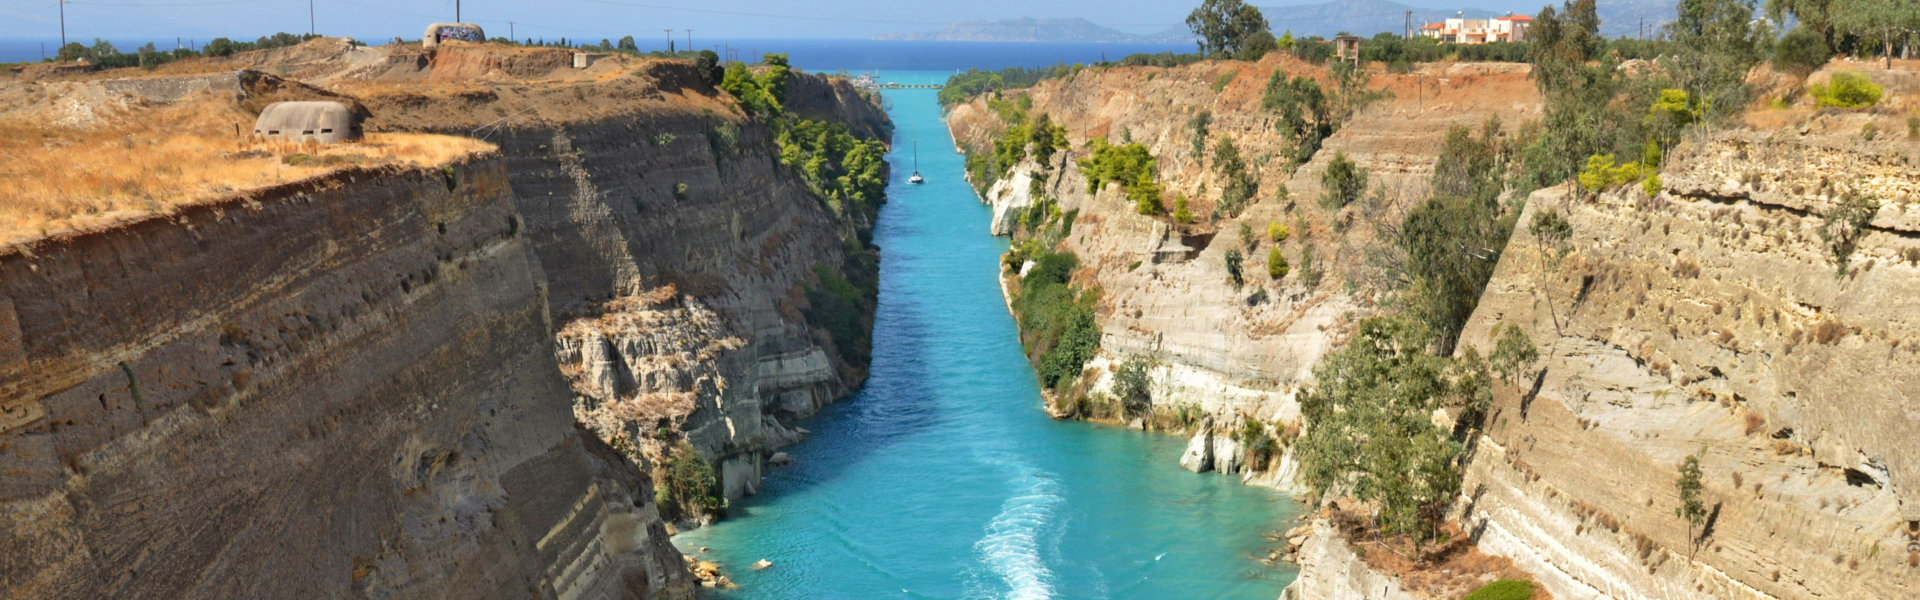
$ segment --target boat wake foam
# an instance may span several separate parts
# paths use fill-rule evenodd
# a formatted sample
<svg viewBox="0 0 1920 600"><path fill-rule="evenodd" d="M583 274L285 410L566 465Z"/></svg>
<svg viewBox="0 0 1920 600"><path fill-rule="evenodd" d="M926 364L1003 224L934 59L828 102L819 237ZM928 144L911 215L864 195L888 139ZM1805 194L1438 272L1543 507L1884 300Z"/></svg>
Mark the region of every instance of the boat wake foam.
<svg viewBox="0 0 1920 600"><path fill-rule="evenodd" d="M1001 511L985 526L985 534L974 546L977 557L1003 583L1007 600L1041 600L1054 598L1053 574L1046 562L1046 555L1055 552L1059 537L1058 513L1065 500L1053 475L1021 464L1014 485L1017 493L1002 504Z"/></svg>

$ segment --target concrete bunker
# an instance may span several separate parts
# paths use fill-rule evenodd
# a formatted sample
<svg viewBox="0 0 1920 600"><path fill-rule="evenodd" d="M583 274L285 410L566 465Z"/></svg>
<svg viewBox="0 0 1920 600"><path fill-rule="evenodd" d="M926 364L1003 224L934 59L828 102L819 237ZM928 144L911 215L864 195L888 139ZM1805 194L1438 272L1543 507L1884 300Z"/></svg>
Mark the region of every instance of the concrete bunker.
<svg viewBox="0 0 1920 600"><path fill-rule="evenodd" d="M422 39L422 46L426 48L435 47L444 41L455 40L478 43L486 40L483 28L477 24L467 23L433 23L427 27Z"/></svg>
<svg viewBox="0 0 1920 600"><path fill-rule="evenodd" d="M301 142L334 143L361 139L363 133L360 117L353 109L340 102L320 101L289 101L271 104L262 111L256 120L254 135L262 139Z"/></svg>

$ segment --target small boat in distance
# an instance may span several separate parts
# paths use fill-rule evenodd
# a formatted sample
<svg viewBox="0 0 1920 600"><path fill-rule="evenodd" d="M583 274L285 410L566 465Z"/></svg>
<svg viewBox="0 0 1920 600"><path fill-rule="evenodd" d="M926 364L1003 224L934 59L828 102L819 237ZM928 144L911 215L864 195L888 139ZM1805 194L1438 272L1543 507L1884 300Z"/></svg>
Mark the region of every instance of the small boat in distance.
<svg viewBox="0 0 1920 600"><path fill-rule="evenodd" d="M909 184L922 184L924 180L917 167L917 139L914 143L914 170L909 179Z"/></svg>

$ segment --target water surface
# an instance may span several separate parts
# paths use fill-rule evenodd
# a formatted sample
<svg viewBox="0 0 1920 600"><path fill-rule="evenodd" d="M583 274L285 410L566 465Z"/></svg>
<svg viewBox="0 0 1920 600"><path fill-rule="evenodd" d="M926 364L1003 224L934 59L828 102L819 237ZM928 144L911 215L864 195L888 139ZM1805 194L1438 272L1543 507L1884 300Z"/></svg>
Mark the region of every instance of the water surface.
<svg viewBox="0 0 1920 600"><path fill-rule="evenodd" d="M1272 549L1262 534L1289 527L1298 508L1283 494L1239 484L1236 478L1186 472L1175 464L1185 439L1084 423L1054 422L1043 413L1038 388L997 288L996 271L1007 241L987 235L988 212L962 180L963 165L940 118L934 91L898 90L885 92L896 127L893 181L874 236L884 252L871 377L863 391L801 424L814 432L807 441L786 450L798 464L770 471L760 495L736 503L728 520L675 538L682 551L722 563L741 588L726 598L1275 598L1294 575L1288 566L1267 567L1252 559ZM944 81L945 72L894 73L896 81ZM908 185L915 139L926 185ZM774 566L757 572L748 566L762 558Z"/></svg>

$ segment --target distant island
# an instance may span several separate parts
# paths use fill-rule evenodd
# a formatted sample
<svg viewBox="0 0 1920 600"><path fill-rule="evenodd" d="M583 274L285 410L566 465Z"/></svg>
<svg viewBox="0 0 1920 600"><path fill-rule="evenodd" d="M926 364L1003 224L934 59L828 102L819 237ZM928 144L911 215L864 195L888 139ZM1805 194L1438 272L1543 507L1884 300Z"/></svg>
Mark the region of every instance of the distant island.
<svg viewBox="0 0 1920 600"><path fill-rule="evenodd" d="M874 39L896 41L1030 42L1141 43L1191 42L1192 36L1183 24L1175 29L1148 35L1137 35L1102 26L1081 18L1021 18L994 21L976 20L959 22L937 31L881 34Z"/></svg>
<svg viewBox="0 0 1920 600"><path fill-rule="evenodd" d="M1344 32L1369 37L1381 33L1403 33L1409 20L1416 29L1426 23L1458 16L1483 19L1508 13L1474 8L1444 9L1418 8L1390 0L1333 0L1316 3L1259 7L1275 33L1290 32L1297 36L1331 37ZM1021 18L1001 20L972 20L955 23L937 31L892 33L875 36L876 40L915 41L1136 43L1174 43L1194 41L1185 23L1175 23L1158 33L1136 34L1105 27L1082 18ZM1620 0L1599 3L1598 11L1602 21L1601 33L1608 37L1630 37L1640 34L1643 22L1648 33L1675 15L1677 0Z"/></svg>

